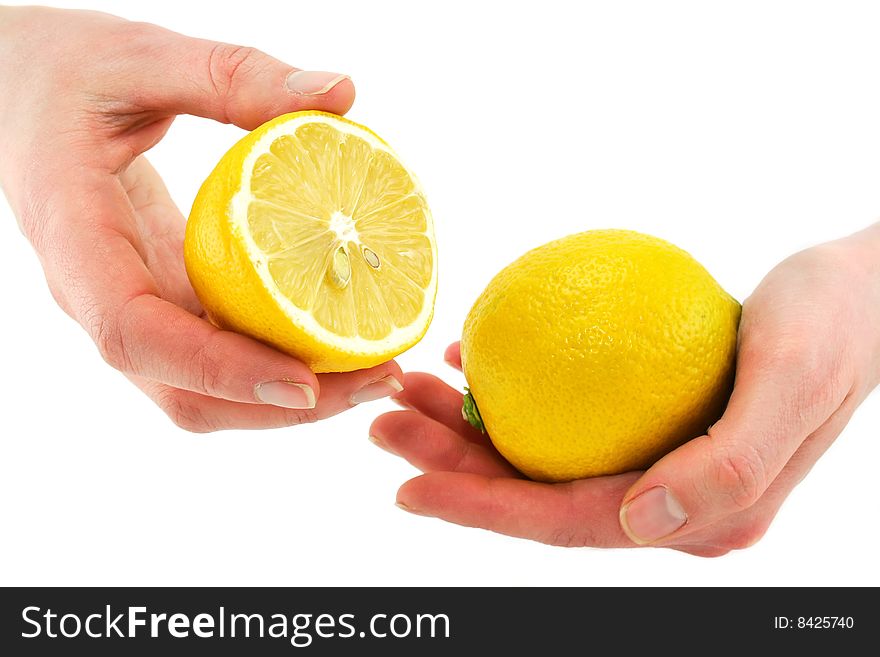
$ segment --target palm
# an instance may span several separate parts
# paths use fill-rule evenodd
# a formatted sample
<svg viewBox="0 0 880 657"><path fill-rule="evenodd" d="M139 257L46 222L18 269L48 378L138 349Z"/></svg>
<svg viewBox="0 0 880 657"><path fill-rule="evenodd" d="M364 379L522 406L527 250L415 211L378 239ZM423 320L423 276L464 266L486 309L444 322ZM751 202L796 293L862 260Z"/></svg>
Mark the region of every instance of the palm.
<svg viewBox="0 0 880 657"><path fill-rule="evenodd" d="M171 198L162 180L144 156L139 156L120 176L120 182L125 190L134 211L135 231L133 240L135 248L139 250L163 298L198 316L204 315L202 309L189 282L184 268L182 248L185 228L185 219Z"/></svg>

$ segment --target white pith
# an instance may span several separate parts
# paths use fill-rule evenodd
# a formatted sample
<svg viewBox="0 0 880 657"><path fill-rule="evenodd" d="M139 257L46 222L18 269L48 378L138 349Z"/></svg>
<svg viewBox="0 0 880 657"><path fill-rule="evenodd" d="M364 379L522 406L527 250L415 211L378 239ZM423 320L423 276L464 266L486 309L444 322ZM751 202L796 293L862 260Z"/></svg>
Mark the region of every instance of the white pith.
<svg viewBox="0 0 880 657"><path fill-rule="evenodd" d="M353 242L359 246L362 244L353 218L346 215L339 211L335 211L332 216L329 225L329 230L333 231L336 235L338 240L343 243Z"/></svg>

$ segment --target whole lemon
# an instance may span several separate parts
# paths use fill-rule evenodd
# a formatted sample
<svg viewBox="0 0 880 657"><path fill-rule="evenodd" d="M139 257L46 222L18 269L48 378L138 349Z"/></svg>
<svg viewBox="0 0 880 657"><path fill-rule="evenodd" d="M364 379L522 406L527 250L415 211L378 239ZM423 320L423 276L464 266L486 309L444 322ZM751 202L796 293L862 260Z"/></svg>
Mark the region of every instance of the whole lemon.
<svg viewBox="0 0 880 657"><path fill-rule="evenodd" d="M687 440L703 434L721 416L733 384L740 306L690 254L661 239L626 230L593 230L554 241L530 251L497 274L473 306L465 322L461 344L462 365L470 389L464 411L482 422L497 450L526 476L539 481L557 482L642 469Z"/></svg>

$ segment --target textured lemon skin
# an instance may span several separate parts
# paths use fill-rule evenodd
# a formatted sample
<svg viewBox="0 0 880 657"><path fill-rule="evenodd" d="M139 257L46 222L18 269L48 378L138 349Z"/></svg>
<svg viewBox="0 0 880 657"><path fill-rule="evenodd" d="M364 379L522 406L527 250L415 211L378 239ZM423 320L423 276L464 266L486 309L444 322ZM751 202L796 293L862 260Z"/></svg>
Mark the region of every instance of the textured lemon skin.
<svg viewBox="0 0 880 657"><path fill-rule="evenodd" d="M461 344L463 370L491 440L500 453L526 476L539 481L558 482L646 468L678 445L703 433L723 413L734 378L737 333L741 307L687 252L656 238L630 231L596 230L570 236L532 250L498 273L479 298L466 319Z"/></svg>
<svg viewBox="0 0 880 657"><path fill-rule="evenodd" d="M382 142L386 143L367 128L338 116L316 111L285 114L267 122L245 136L226 153L202 185L196 197L187 223L184 244L184 259L188 276L195 292L210 319L216 326L251 336L302 361L316 373L351 371L370 367L387 361L417 343L427 330L433 311L419 336L383 352L359 353L341 349L318 340L291 320L273 298L257 273L246 250L244 241L231 217L231 200L241 186L244 161L257 142L274 127L293 118L307 115L330 116L335 120L349 123L369 132Z"/></svg>

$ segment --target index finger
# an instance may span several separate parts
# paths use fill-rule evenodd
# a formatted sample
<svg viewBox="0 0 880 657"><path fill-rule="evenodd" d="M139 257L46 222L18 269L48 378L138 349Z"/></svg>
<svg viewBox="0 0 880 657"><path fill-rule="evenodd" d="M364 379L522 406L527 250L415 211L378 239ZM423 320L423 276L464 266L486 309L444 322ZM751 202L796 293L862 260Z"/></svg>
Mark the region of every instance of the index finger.
<svg viewBox="0 0 880 657"><path fill-rule="evenodd" d="M445 351L444 356L444 360L449 364L459 370L462 370L462 365L460 347L460 340L449 345Z"/></svg>

